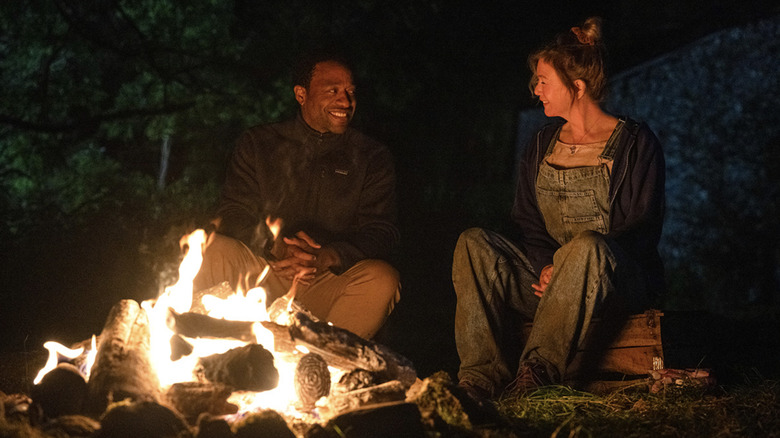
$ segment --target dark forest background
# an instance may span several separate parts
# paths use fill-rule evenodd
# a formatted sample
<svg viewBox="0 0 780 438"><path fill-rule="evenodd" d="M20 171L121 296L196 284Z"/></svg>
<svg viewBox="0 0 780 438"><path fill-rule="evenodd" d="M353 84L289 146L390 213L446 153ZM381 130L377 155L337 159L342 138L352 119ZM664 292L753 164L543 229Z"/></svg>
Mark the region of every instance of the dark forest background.
<svg viewBox="0 0 780 438"><path fill-rule="evenodd" d="M179 262L178 237L208 222L236 136L247 126L292 116L296 110L288 70L300 53L322 45L337 46L353 57L359 92L355 126L391 147L397 162L403 244L394 258L403 280L402 298L381 340L411 358L422 374L458 366L451 329L455 303L450 278L451 255L459 232L470 226L505 229L512 198L519 115L536 104L527 88L526 57L531 50L593 14L603 16L612 72L621 73L726 28L747 25L780 13L774 1L642 1L561 2L397 0L393 1L211 0L180 2L169 0L30 0L0 3L0 243L0 307L1 351L34 351L47 339L73 343L99 332L111 306L122 298L150 299L172 280ZM701 311L732 319L749 317L777 321L779 255L777 246L778 178L775 172L767 189L756 192L723 191L712 205L729 205L737 195L747 209L759 212L767 233L741 238L754 224L739 221L709 222L705 214L696 213L705 233L717 232L719 237L671 269L665 311ZM777 137L762 145L770 163L778 157ZM696 133L718 129L718 120L703 120ZM778 331L747 335L777 339ZM772 104L744 111L778 111ZM708 144L691 144L690 149L703 153ZM772 78L769 90L778 91L776 73ZM709 162L705 156L694 164L706 168ZM734 83L756 79L735 76ZM755 270L738 269L740 265L758 266ZM647 84L663 91L663 84Z"/></svg>

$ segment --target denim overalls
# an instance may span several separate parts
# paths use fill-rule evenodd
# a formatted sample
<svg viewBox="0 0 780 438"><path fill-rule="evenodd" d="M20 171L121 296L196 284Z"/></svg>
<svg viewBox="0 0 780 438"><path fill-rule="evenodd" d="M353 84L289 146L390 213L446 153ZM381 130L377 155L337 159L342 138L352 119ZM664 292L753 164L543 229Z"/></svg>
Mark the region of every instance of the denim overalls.
<svg viewBox="0 0 780 438"><path fill-rule="evenodd" d="M475 227L462 233L456 246L453 262L453 283L457 296L455 327L456 344L461 361L458 379L469 380L497 396L514 377L519 362L534 361L545 366L555 382L564 378L571 357L581 343L593 317L601 311L606 299L615 289L615 282L635 275L634 264L615 243L603 236L609 231L609 171L604 161L612 161L616 147L614 133L599 157L601 162L598 166L567 169L555 169L542 160L537 177L538 204L550 235L562 245L554 255L554 270L551 280L541 298L537 297L530 285L540 280L525 255L514 243L497 233ZM637 308L644 308L646 301L642 288L629 288L631 297L613 293L619 307L625 308L627 301ZM523 324L532 321L535 325L524 345L517 340ZM548 147L545 157L551 153L557 139L556 134ZM619 263L621 272L615 271Z"/></svg>

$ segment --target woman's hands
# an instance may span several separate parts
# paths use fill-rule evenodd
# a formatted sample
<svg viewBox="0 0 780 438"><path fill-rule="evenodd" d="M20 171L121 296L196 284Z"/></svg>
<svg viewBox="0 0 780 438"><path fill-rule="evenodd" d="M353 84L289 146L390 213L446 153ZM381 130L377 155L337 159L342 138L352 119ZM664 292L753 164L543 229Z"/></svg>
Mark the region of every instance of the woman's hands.
<svg viewBox="0 0 780 438"><path fill-rule="evenodd" d="M532 287L536 296L541 297L546 289L550 281L553 271L553 265L546 265L542 270L539 279L539 283L533 284L532 283Z"/></svg>

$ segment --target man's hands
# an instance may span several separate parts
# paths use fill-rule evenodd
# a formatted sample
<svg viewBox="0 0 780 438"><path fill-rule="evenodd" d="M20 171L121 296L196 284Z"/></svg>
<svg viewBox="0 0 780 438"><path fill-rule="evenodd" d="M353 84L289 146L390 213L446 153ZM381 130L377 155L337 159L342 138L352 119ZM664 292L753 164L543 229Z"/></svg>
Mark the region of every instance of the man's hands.
<svg viewBox="0 0 780 438"><path fill-rule="evenodd" d="M306 283L315 277L317 272L325 271L341 262L335 250L326 246L322 246L304 232L300 231L292 237L277 239L271 252L277 261L271 263L271 268L281 277L291 280L297 277L299 281Z"/></svg>
<svg viewBox="0 0 780 438"><path fill-rule="evenodd" d="M548 265L543 268L539 278L539 283L535 284L532 284L532 287L536 296L541 297L549 283L553 272L553 265Z"/></svg>

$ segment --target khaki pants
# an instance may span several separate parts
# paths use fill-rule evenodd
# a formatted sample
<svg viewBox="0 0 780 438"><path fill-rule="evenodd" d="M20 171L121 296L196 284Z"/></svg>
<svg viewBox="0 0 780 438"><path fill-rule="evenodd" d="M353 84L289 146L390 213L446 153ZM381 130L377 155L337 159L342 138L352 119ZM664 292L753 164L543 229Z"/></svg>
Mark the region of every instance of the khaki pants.
<svg viewBox="0 0 780 438"><path fill-rule="evenodd" d="M319 274L307 285L298 285L295 301L319 319L350 331L366 339L372 338L381 327L400 298L400 283L398 271L385 261L369 259L357 263L341 275L335 275L329 271ZM203 264L193 283L194 291L200 291L228 280L234 290L240 287L245 291L254 286L257 278L267 264L266 260L253 254L242 242L216 233L204 252ZM266 290L268 306L291 288L291 281L277 276L270 270L260 285Z"/></svg>

